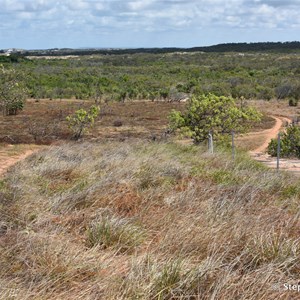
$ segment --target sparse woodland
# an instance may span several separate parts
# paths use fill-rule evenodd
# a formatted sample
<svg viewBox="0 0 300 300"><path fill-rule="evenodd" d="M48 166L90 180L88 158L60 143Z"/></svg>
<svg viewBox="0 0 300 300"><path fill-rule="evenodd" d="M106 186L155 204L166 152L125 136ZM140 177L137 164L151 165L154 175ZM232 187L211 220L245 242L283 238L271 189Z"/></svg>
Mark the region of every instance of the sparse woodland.
<svg viewBox="0 0 300 300"><path fill-rule="evenodd" d="M23 111L13 116L1 116L0 143L53 144L12 166L5 176L0 177L0 300L56 300L175 299L227 300L232 299L258 300L281 299L299 299L299 292L284 289L284 284L299 284L300 262L300 189L299 178L284 172L276 172L251 159L245 151L237 149L234 161L230 149L220 142L214 154L208 153L204 138L211 129L198 125L208 116L216 136L235 130L243 131L251 121L263 120L258 129L267 130L275 120L244 105L248 99L278 100L297 113L300 94L300 55L292 52L192 53L132 53L86 56L67 59L14 57L10 59L0 56L4 69L23 75L21 83L32 98L27 101ZM167 131L189 127L196 145L180 144ZM188 104L176 102L182 95L193 98ZM292 136L299 136L299 130L289 126ZM269 147L269 151L277 152L274 140ZM284 145L292 145L287 137ZM292 140L298 147L299 139ZM129 100L153 100L143 102ZM225 110L222 101L227 105Z"/></svg>
<svg viewBox="0 0 300 300"><path fill-rule="evenodd" d="M177 94L183 93L187 95L212 93L218 96L233 96L234 98L243 97L247 99L285 99L295 103L300 97L300 63L299 54L295 53L249 52L244 53L232 52L222 53L184 52L173 53L143 53L104 55L83 56L67 59L47 58L20 58L2 63L7 68L14 67L17 71L26 73L25 83L31 98L51 98L55 99L66 98L101 100L107 99L119 101L143 99L153 100L176 99Z"/></svg>

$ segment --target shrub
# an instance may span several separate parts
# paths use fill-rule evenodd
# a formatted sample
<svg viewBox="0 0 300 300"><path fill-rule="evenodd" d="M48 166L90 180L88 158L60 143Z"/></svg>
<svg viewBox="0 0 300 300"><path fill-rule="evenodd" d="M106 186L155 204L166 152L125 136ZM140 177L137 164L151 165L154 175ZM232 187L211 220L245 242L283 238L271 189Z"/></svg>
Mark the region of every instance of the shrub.
<svg viewBox="0 0 300 300"><path fill-rule="evenodd" d="M179 129L189 133L195 143L200 143L207 139L209 133L213 134L215 139L220 139L222 135L225 135L229 133L233 130L237 132L244 132L250 126L252 122L259 121L261 117L261 114L257 112L254 108L246 107L246 105L237 106L234 99L231 97L219 96L212 94L202 95L197 97L193 97L189 102L185 113L174 111L169 115L170 127L173 130Z"/></svg>
<svg viewBox="0 0 300 300"><path fill-rule="evenodd" d="M74 115L67 116L66 120L67 120L69 127L73 132L73 137L76 141L77 140L82 137L82 136L86 131L87 133L87 129L93 125L95 119L98 115L100 111L100 107L94 105L90 107L89 111L82 109L77 110Z"/></svg>
<svg viewBox="0 0 300 300"><path fill-rule="evenodd" d="M24 109L24 102L26 98L27 93L21 82L20 78L20 74L18 74L13 70L5 70L4 68L0 68L0 108L4 115L16 115L18 111Z"/></svg>
<svg viewBox="0 0 300 300"><path fill-rule="evenodd" d="M289 98L289 106L295 107L299 104L298 103L299 100L293 97Z"/></svg>
<svg viewBox="0 0 300 300"><path fill-rule="evenodd" d="M276 97L279 99L283 99L289 96L290 96L291 92L292 92L293 88L291 84L287 83L288 84L284 84L276 87L275 89Z"/></svg>
<svg viewBox="0 0 300 300"><path fill-rule="evenodd" d="M259 86L257 87L258 93L257 98L259 99L270 100L275 97L274 89L271 88L266 86Z"/></svg>
<svg viewBox="0 0 300 300"><path fill-rule="evenodd" d="M280 156L283 157L295 157L300 158L300 128L296 125L290 125L287 129L285 133L282 134L280 142L281 149ZM277 154L277 143L278 145L277 139L272 139L268 146L267 152L272 156L276 156Z"/></svg>

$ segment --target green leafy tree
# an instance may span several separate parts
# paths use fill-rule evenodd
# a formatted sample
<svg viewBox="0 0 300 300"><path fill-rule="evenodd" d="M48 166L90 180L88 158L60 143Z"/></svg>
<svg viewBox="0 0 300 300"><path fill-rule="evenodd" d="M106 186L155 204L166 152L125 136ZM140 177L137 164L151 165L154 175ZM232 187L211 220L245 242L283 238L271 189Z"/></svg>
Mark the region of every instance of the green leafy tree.
<svg viewBox="0 0 300 300"><path fill-rule="evenodd" d="M12 70L7 70L0 66L0 109L4 115L16 115L18 111L23 109L25 101L27 94L26 90L23 85L21 79L20 80L21 75L16 72L15 70L11 69Z"/></svg>
<svg viewBox="0 0 300 300"><path fill-rule="evenodd" d="M92 127L94 123L95 119L99 114L100 110L100 107L94 105L90 107L89 111L82 109L77 110L74 114L66 117L66 119L68 123L69 128L73 131L73 137L76 141L77 140L82 137L83 134L87 132L88 128Z"/></svg>
<svg viewBox="0 0 300 300"><path fill-rule="evenodd" d="M218 96L211 94L206 95L201 95L196 97L192 97L188 103L186 111L182 113L178 111L173 110L169 116L170 125L170 129L173 130L179 129L185 133L187 133L191 136L195 143L199 143L207 139L209 133L213 133L214 139L221 139L232 131L238 132L239 133L244 132L255 122L260 120L261 114L251 107L244 105L239 107L232 97Z"/></svg>
<svg viewBox="0 0 300 300"><path fill-rule="evenodd" d="M280 143L281 148L280 155L282 157L295 157L300 158L300 127L296 125L291 125L287 128L286 132L282 133ZM268 146L267 152L272 156L277 156L277 147L278 143L277 139L272 139Z"/></svg>

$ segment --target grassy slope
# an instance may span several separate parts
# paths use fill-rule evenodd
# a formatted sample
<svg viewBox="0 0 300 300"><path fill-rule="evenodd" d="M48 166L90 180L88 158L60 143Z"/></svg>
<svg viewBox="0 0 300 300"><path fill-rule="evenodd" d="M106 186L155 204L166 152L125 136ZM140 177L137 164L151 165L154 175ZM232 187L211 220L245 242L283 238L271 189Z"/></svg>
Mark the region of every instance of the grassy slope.
<svg viewBox="0 0 300 300"><path fill-rule="evenodd" d="M297 283L300 268L299 213L300 189L298 180L286 174L277 174L248 159L244 154L239 154L234 164L230 159L230 154L224 152L211 156L200 148L170 144L148 143L116 143L99 144L80 143L52 147L33 156L15 166L0 184L0 266L0 299L87 299L172 299L293 299L297 299L297 292L282 292L271 287L275 284Z"/></svg>

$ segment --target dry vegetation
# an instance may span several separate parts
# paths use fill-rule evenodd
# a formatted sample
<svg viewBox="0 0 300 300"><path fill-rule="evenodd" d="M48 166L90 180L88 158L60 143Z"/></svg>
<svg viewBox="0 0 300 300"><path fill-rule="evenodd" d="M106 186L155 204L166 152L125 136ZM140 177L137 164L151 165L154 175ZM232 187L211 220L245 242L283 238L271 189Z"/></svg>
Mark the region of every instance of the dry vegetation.
<svg viewBox="0 0 300 300"><path fill-rule="evenodd" d="M91 101L67 100L39 100L41 101L28 100L26 104L25 109L16 116L0 116L0 142L11 143L25 143L48 144L52 143L58 140L70 139L71 135L66 122L66 117L81 108L87 109L95 102ZM163 133L168 123L167 116L172 109L181 110L184 108L184 104L180 103L152 102L144 102L139 101L122 103L112 102L101 104L100 116L97 121L93 130L89 132L88 139L114 139L141 138L148 138L154 135L158 137Z"/></svg>
<svg viewBox="0 0 300 300"><path fill-rule="evenodd" d="M183 110L186 104L147 101L113 102L102 103L100 117L87 135L79 142L60 144L55 142L70 140L71 133L67 127L66 117L81 108L87 109L100 94L103 99L123 100L124 91L128 99L163 99L165 92L192 93L212 92L237 97L272 99L276 96L284 101L253 101L253 105L265 113L263 121L254 128L254 132L272 128L275 122L269 115L288 117L299 115L300 107L288 107L288 95L293 93L297 96L299 92L297 77L299 66L297 55L288 56L283 64L279 55L224 56L199 53L186 56L175 54L164 56L165 62L155 57L135 55L130 58L107 56L76 60L26 61L19 68L24 71L31 97L75 98L91 100L28 100L24 110L15 116L0 116L0 173L16 160L20 153L41 149L37 144L53 144L11 167L5 177L0 177L0 300L95 299L189 299L218 300L245 299L252 300L287 299L300 299L297 291L284 291L284 284L298 284L300 269L300 220L300 179L283 172L277 173L252 160L243 152L238 152L233 162L229 150L217 147L217 154L209 155L204 148L188 145L178 145L165 138L164 132L168 123L167 117L172 109ZM236 144L246 150L255 148L263 142L264 137L255 134L237 139ZM280 98L277 94L287 88L291 90Z"/></svg>
<svg viewBox="0 0 300 300"><path fill-rule="evenodd" d="M90 101L68 100L43 100L38 101L32 100L28 100L26 104L25 109L15 116L4 116L0 115L0 143L17 144L23 143L48 144L62 140L69 140L71 135L70 130L67 128L66 117L71 114L77 109L90 107L94 102ZM112 102L101 104L101 109L100 116L96 122L95 126L85 138L96 140L110 139L117 140L123 140L131 138L161 138L168 124L168 115L172 109L181 110L185 109L185 103L150 102L135 101L122 103ZM262 121L254 127L251 131L258 131L270 128L275 124L275 120L267 115L281 115L289 117L299 115L299 108L291 108L284 102L265 102L256 101L249 104L257 106L259 110L266 113ZM253 139L246 142L244 138L242 143L238 144L243 147L247 151L253 147ZM258 144L262 141L257 141Z"/></svg>
<svg viewBox="0 0 300 300"><path fill-rule="evenodd" d="M44 150L17 164L0 183L0 216L1 220L0 237L0 299L191 299L298 299L300 295L296 291L284 292L283 283L298 283L300 267L299 215L300 189L299 180L284 173L277 174L239 153L235 162L231 161L230 154L224 150L213 156L206 153L204 149L192 146L181 146L170 143L123 142L107 142L103 143L73 143Z"/></svg>

